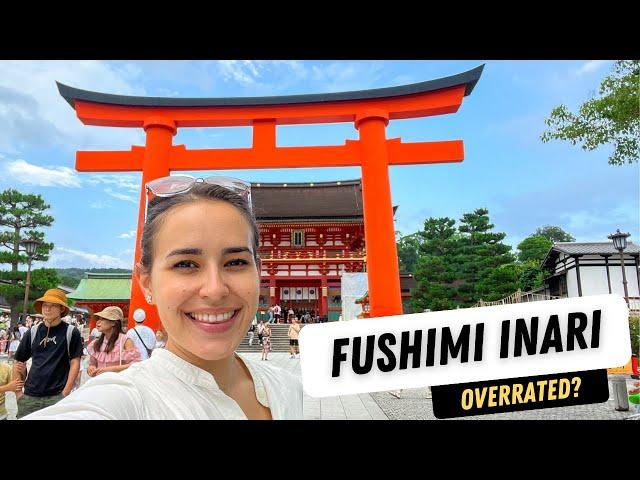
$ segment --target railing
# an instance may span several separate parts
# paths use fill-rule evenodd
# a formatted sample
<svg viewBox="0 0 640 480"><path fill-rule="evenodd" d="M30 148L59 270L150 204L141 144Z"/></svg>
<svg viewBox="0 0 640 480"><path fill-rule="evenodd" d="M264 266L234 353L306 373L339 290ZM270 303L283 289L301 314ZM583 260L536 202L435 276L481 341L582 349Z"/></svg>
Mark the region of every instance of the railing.
<svg viewBox="0 0 640 480"><path fill-rule="evenodd" d="M512 294L500 300L487 302L480 299L473 307L493 306L498 305L513 304L536 301L550 300L564 298L557 296L553 296L546 293L539 293L543 288L526 292L522 292L519 290ZM629 298L629 316L640 316L640 298L635 297L633 298Z"/></svg>
<svg viewBox="0 0 640 480"><path fill-rule="evenodd" d="M478 307L499 305L523 303L527 302L551 300L562 298L558 296L553 296L546 293L536 293L545 289L537 289L526 292L522 292L519 290L512 294L502 299L496 301L486 302L481 299L472 307Z"/></svg>
<svg viewBox="0 0 640 480"><path fill-rule="evenodd" d="M271 249L267 251L261 248L261 256L263 260L302 260L306 259L313 260L322 260L327 259L338 260L343 259L347 260L352 259L360 259L364 257L366 253L364 250L332 249L305 249L277 250Z"/></svg>

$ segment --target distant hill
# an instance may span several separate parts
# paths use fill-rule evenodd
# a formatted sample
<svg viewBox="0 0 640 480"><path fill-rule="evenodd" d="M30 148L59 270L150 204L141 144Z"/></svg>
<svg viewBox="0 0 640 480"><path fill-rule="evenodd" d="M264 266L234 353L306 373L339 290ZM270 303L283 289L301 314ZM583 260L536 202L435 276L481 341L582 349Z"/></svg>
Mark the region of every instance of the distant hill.
<svg viewBox="0 0 640 480"><path fill-rule="evenodd" d="M99 268L91 268L87 269L77 268L61 268L56 270L61 280L61 284L75 289L79 285L80 281L84 276L85 272L98 273L129 273L133 272L129 269Z"/></svg>

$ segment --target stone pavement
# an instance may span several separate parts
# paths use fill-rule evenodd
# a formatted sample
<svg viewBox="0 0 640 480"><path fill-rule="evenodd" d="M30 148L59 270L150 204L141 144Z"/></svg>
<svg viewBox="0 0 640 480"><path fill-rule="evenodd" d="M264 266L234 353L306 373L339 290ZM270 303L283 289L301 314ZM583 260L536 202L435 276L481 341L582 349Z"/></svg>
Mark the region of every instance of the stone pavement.
<svg viewBox="0 0 640 480"><path fill-rule="evenodd" d="M322 398L312 398L304 393L304 419L311 420L435 420L428 388L403 390L399 399L386 392L380 392ZM512 419L529 420L621 420L634 415L633 405L628 412L617 412L611 395L606 403L506 413L464 417L464 419L491 420L507 420ZM268 362L300 376L301 372L299 359L291 359L289 354L281 353L270 353ZM14 393L7 393L6 403L10 419L15 418L16 409ZM244 356L260 361L260 353L245 353ZM633 380L627 377L627 385L631 387ZM0 356L0 361L6 361L6 357Z"/></svg>
<svg viewBox="0 0 640 480"><path fill-rule="evenodd" d="M625 412L619 412L615 410L615 404L613 400L611 383L609 387L610 395L609 401L603 403L544 409L463 417L449 420L509 420L513 419L522 420L623 420L635 414L634 407L630 404L630 410ZM400 398L396 398L385 392L371 393L372 397L390 419L395 420L437 420L433 413L432 400L426 397L429 388L421 388L402 391ZM630 388L634 380L628 377L627 384ZM633 419L640 420L640 416Z"/></svg>

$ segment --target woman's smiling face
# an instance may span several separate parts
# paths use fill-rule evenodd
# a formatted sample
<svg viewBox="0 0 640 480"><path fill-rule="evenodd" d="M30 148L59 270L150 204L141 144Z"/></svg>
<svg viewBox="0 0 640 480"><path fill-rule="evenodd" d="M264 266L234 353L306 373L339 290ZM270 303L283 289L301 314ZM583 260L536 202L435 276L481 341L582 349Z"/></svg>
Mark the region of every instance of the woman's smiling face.
<svg viewBox="0 0 640 480"><path fill-rule="evenodd" d="M151 295L169 339L166 348L181 357L193 355L208 361L218 360L231 356L244 337L257 310L259 291L259 267L254 259L252 231L248 222L238 209L225 201L209 200L201 200L173 207L163 214L153 244L153 262L149 272L140 274L140 281L143 291Z"/></svg>

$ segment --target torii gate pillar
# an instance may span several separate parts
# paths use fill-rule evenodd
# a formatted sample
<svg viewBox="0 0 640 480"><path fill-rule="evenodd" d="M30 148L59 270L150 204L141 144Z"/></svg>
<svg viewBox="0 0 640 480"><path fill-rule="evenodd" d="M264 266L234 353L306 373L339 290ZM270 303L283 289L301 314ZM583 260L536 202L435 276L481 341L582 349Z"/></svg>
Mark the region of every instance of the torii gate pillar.
<svg viewBox="0 0 640 480"><path fill-rule="evenodd" d="M399 272L389 177L388 171L389 159L387 148L386 129L388 122L388 115L383 111L369 111L355 118L355 125L359 132L362 157L362 175L365 234L365 243L368 259L377 259L373 262L367 261L368 283L369 298L377 298L376 304L371 306L372 316L382 316L402 314L401 291L399 281Z"/></svg>

